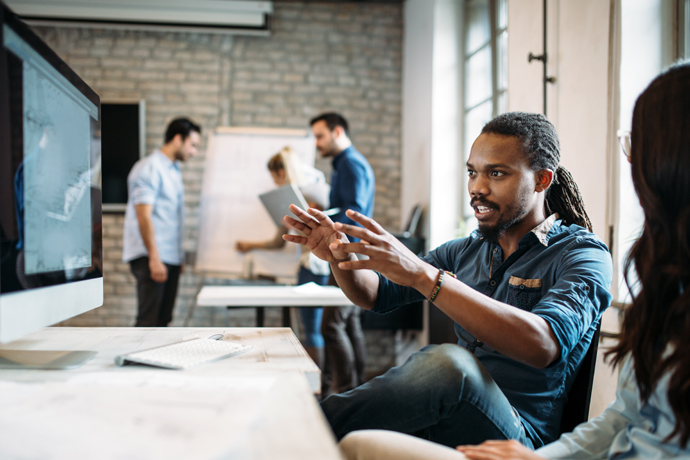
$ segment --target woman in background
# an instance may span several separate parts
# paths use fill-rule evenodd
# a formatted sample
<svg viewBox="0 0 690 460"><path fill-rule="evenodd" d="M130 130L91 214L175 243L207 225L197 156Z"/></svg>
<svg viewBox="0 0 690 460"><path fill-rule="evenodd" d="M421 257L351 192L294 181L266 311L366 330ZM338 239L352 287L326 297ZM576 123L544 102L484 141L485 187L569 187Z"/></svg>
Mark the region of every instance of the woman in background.
<svg viewBox="0 0 690 460"><path fill-rule="evenodd" d="M600 416L580 425L572 432L533 452L516 441L488 441L476 446L460 446L455 450L402 434L382 431L355 432L343 439L341 446L348 459L447 460L467 458L474 460L513 459L641 459L690 458L690 260L690 65L684 64L673 67L655 79L637 100L634 110L630 157L633 181L645 218L643 231L626 260L626 282L634 299L625 313L620 341L608 354L615 365L621 365L616 399Z"/></svg>
<svg viewBox="0 0 690 460"><path fill-rule="evenodd" d="M281 151L270 158L267 166L276 186L281 187L293 183L299 186L303 185L312 190L319 189L313 185L322 184L326 186L324 173L299 162L290 147L286 146ZM320 368L322 368L324 340L321 334L321 320L323 313L323 307L300 307L299 312L304 332L303 346L309 355ZM313 256L308 249L303 248L300 258L297 284L302 285L311 282L321 285L327 285L330 272L328 264ZM286 243L281 236L289 231L286 227L280 226L272 240L254 242L248 241L237 241L236 246L237 250L244 253L256 249L282 249ZM326 201L327 193L314 194L311 196L303 191L306 200L310 206L322 210L328 207Z"/></svg>

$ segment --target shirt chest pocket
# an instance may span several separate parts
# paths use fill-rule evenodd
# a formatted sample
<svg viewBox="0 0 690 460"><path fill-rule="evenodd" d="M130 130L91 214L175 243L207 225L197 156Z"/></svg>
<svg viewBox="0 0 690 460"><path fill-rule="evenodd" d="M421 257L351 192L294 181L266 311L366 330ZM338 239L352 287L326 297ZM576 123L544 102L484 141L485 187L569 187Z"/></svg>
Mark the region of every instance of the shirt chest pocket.
<svg viewBox="0 0 690 460"><path fill-rule="evenodd" d="M542 296L542 279L522 279L512 275L509 280L508 293L506 303L526 311L531 311L534 306L539 302Z"/></svg>

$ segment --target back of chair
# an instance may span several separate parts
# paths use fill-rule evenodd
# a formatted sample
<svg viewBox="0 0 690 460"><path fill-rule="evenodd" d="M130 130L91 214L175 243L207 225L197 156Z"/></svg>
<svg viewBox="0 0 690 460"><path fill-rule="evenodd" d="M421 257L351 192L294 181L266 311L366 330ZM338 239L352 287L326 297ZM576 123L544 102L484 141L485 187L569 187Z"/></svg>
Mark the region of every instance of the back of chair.
<svg viewBox="0 0 690 460"><path fill-rule="evenodd" d="M422 214L424 207L421 203L416 203L413 207L405 227L401 235L404 235L406 237L417 236L418 227Z"/></svg>
<svg viewBox="0 0 690 460"><path fill-rule="evenodd" d="M578 425L588 420L589 416L590 405L599 341L601 322L600 320L593 337L592 341L568 395L568 400L564 409L560 427L560 433L571 432Z"/></svg>

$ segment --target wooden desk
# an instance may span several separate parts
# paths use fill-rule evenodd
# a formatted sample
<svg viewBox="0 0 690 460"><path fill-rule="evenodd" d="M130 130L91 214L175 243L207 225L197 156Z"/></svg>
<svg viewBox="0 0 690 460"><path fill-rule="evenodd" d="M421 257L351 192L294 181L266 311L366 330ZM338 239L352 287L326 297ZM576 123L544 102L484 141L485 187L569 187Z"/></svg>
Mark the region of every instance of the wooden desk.
<svg viewBox="0 0 690 460"><path fill-rule="evenodd" d="M285 307L283 311L283 327L290 327L288 307L314 307L343 306L352 305L351 301L347 298L340 288L333 286L320 286L313 283L298 286L204 286L197 296L195 304L189 312L188 320L193 313L195 306L204 307ZM263 315L257 312L257 327L263 327Z"/></svg>
<svg viewBox="0 0 690 460"><path fill-rule="evenodd" d="M312 393L320 386L319 372L291 331L283 328L48 328L5 346L17 349L77 349L98 351L97 357L77 369L64 371L0 370L0 458L74 459L79 458L120 459L256 459L265 458L298 459L340 459L335 441ZM252 345L254 349L246 353L185 371L175 371L135 365L122 367L115 366L113 360L118 354L178 341L196 334L203 337L222 332L230 339Z"/></svg>

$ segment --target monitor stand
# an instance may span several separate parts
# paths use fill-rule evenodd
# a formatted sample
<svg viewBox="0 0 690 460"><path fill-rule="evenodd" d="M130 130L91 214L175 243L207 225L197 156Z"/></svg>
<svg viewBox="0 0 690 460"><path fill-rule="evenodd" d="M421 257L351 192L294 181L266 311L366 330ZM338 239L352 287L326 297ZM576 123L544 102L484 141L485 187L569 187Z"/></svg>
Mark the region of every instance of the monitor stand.
<svg viewBox="0 0 690 460"><path fill-rule="evenodd" d="M58 370L71 369L79 367L98 354L94 351L72 351L40 350L0 350L0 369L35 369Z"/></svg>

